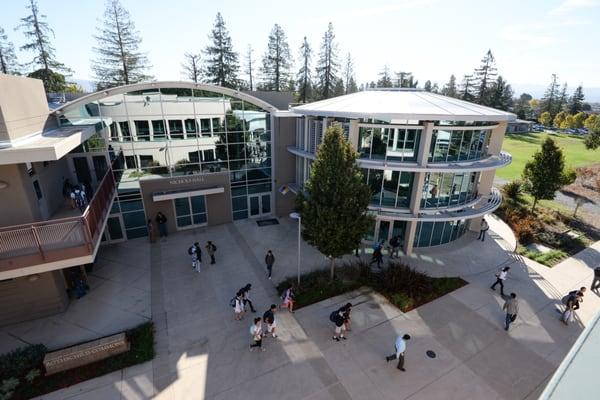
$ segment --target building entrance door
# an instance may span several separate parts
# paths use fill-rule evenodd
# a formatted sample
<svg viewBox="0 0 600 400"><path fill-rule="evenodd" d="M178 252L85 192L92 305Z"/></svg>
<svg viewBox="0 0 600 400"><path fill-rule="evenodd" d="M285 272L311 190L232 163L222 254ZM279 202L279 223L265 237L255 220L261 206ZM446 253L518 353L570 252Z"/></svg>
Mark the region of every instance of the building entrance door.
<svg viewBox="0 0 600 400"><path fill-rule="evenodd" d="M102 243L114 243L121 242L126 240L124 226L123 221L121 215L114 215L108 217L105 229L103 233L102 239Z"/></svg>
<svg viewBox="0 0 600 400"><path fill-rule="evenodd" d="M375 231L377 234L374 240L379 242L383 241L386 246L391 238L395 236L400 236L400 242L403 242L406 225L406 221L390 220L378 220L376 224Z"/></svg>
<svg viewBox="0 0 600 400"><path fill-rule="evenodd" d="M271 213L271 193L260 193L258 194L253 194L248 196L248 206L250 217L260 217L272 214Z"/></svg>

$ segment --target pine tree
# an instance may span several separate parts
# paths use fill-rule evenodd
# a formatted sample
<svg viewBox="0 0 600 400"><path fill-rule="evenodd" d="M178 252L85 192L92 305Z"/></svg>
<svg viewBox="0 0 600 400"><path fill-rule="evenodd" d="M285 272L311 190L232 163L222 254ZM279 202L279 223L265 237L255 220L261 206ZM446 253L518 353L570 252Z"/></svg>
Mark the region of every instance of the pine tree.
<svg viewBox="0 0 600 400"><path fill-rule="evenodd" d="M448 83L442 88L442 90L441 94L451 97L458 97L457 87L456 83L456 79L455 75L452 74L449 79Z"/></svg>
<svg viewBox="0 0 600 400"><path fill-rule="evenodd" d="M476 101L478 104L489 105L490 101L489 97L492 87L497 75L497 69L495 63L495 59L490 49L481 61L480 67L474 70L475 79Z"/></svg>
<svg viewBox="0 0 600 400"><path fill-rule="evenodd" d="M431 92L432 90L432 82L429 80L428 80L424 83L424 87L423 87L426 92Z"/></svg>
<svg viewBox="0 0 600 400"><path fill-rule="evenodd" d="M459 96L460 99L468 101L471 101L475 99L475 92L474 94L475 89L474 84L475 81L473 75L463 75L463 81L461 84Z"/></svg>
<svg viewBox="0 0 600 400"><path fill-rule="evenodd" d="M305 35L302 44L300 48L300 58L301 66L297 74L299 101L303 103L307 103L305 102L312 97L311 63L312 55L312 50Z"/></svg>
<svg viewBox="0 0 600 400"><path fill-rule="evenodd" d="M434 83L431 88L431 92L436 94L440 92L439 87L437 83Z"/></svg>
<svg viewBox="0 0 600 400"><path fill-rule="evenodd" d="M334 87L333 97L334 96L335 97L339 96L344 95L345 91L345 89L344 82L342 78L338 78Z"/></svg>
<svg viewBox="0 0 600 400"><path fill-rule="evenodd" d="M358 89L354 77L354 64L350 53L347 53L346 62L344 66L344 70L343 74L344 78L345 93L348 94L353 93L358 91Z"/></svg>
<svg viewBox="0 0 600 400"><path fill-rule="evenodd" d="M251 91L255 90L254 89L254 84L253 80L254 70L252 54L253 52L251 45L248 45L248 49L246 55L246 72L248 76L249 80L248 79L249 89Z"/></svg>
<svg viewBox="0 0 600 400"><path fill-rule="evenodd" d="M522 93L519 97L515 105L514 113L515 112L518 118L523 119L527 119L531 117L532 110L530 102L533 98L530 94L526 93Z"/></svg>
<svg viewBox="0 0 600 400"><path fill-rule="evenodd" d="M600 117L596 116L597 117L588 124L588 122L586 119L586 126L588 129L588 136L587 134L584 141L586 149L594 150L600 147Z"/></svg>
<svg viewBox="0 0 600 400"><path fill-rule="evenodd" d="M540 102L540 112L548 112L551 116L553 118L559 110L557 110L557 102L559 95L558 91L559 86L556 74L552 74L552 80L550 84Z"/></svg>
<svg viewBox="0 0 600 400"><path fill-rule="evenodd" d="M331 97L334 91L334 87L337 81L337 73L339 67L337 49L337 45L334 40L335 38L331 21L328 25L328 30L324 33L320 51L318 63L316 69L317 80L320 98L325 99Z"/></svg>
<svg viewBox="0 0 600 400"><path fill-rule="evenodd" d="M403 88L416 88L418 84L418 79L417 82L411 72L407 72L401 71L395 73L396 77L395 81L393 82L392 87Z"/></svg>
<svg viewBox="0 0 600 400"><path fill-rule="evenodd" d="M61 80L64 82L64 76L58 72L69 73L72 71L66 67L55 59L55 50L50 41L50 35L54 36L54 32L45 21L46 15L40 14L36 0L30 0L28 7L31 14L21 19L21 23L16 29L23 29L23 34L30 41L19 48L20 50L31 51L35 53L33 60L25 65L34 66L34 71L30 75L42 80L45 88L47 92L63 91L64 87L64 83L61 87Z"/></svg>
<svg viewBox="0 0 600 400"><path fill-rule="evenodd" d="M290 74L291 60L291 56L285 33L279 24L275 24L270 33L268 40L267 51L263 57L261 72L263 76L263 86L266 90L281 91L287 84Z"/></svg>
<svg viewBox="0 0 600 400"><path fill-rule="evenodd" d="M0 26L0 72L6 74L19 75L19 65L16 57L13 43L8 41L8 38L3 28Z"/></svg>
<svg viewBox="0 0 600 400"><path fill-rule="evenodd" d="M575 175L571 172L565 171L564 158L562 151L551 138L547 138L542 145L541 149L533 155L533 159L527 162L523 171L523 178L525 182L525 187L527 192L532 195L534 199L532 207L532 213L539 199L551 200L554 199L556 191L565 185L572 183Z"/></svg>
<svg viewBox="0 0 600 400"><path fill-rule="evenodd" d="M226 87L233 88L239 87L240 83L237 75L239 70L238 55L233 49L232 42L224 21L220 13L217 14L214 26L209 37L211 43L204 49L205 58L203 72L206 82Z"/></svg>
<svg viewBox="0 0 600 400"><path fill-rule="evenodd" d="M343 131L339 124L334 124L326 130L323 140L317 151L316 158L312 165L311 175L305 185L306 195L300 194L297 199L297 207L302 216L303 237L330 259L331 279L335 276L335 259L352 252L373 224L373 218L367 214L371 193L362 173L356 164L357 155L349 141L345 139Z"/></svg>
<svg viewBox="0 0 600 400"><path fill-rule="evenodd" d="M183 71L183 75L188 79L196 83L198 83L200 79L201 72L200 56L199 54L189 53L185 53L184 56L185 60L182 64Z"/></svg>
<svg viewBox="0 0 600 400"><path fill-rule="evenodd" d="M496 80L491 86L489 95L488 106L496 108L501 110L508 111L512 107L513 103L513 91L510 85L506 83L502 76L498 76Z"/></svg>
<svg viewBox="0 0 600 400"><path fill-rule="evenodd" d="M573 94L569 100L568 107L568 111L572 114L576 114L582 111L585 97L583 91L582 85L579 85L575 90Z"/></svg>
<svg viewBox="0 0 600 400"><path fill-rule="evenodd" d="M567 83L564 83L557 101L557 107L556 111L558 112L562 111L566 108L568 101L567 87Z"/></svg>
<svg viewBox="0 0 600 400"><path fill-rule="evenodd" d="M108 0L106 6L102 26L97 28L97 35L93 35L98 43L94 50L98 57L92 61L92 70L94 71L98 89L131 84L151 79L146 73L149 67L147 58L144 53L138 51L141 40L139 33L136 29L128 11L122 6L119 0Z"/></svg>
<svg viewBox="0 0 600 400"><path fill-rule="evenodd" d="M377 82L377 87L380 88L389 88L393 87L392 80L390 74L389 67L388 69L387 65L383 67L383 69L379 74L380 78Z"/></svg>

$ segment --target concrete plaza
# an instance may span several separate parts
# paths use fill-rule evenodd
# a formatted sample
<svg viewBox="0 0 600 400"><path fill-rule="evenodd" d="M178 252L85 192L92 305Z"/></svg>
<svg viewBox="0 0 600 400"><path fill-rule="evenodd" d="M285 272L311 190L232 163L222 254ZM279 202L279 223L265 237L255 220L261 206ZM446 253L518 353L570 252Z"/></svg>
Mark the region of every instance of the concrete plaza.
<svg viewBox="0 0 600 400"><path fill-rule="evenodd" d="M296 274L296 222L281 218L279 225L259 227L251 220L177 233L165 240L152 245L140 239L102 248L100 257L111 262L97 270L136 263L145 268L152 318L155 322L157 356L153 361L104 376L42 397L48 399L309 399L535 399L587 322L600 308L600 298L588 291L575 323L567 327L559 321L559 298L570 289L590 285L593 267L600 262L600 242L551 269L513 254L514 238L504 224L494 219L490 219L491 233L484 243L475 241L476 234L469 232L457 242L440 248L420 251L405 259L409 264L434 276L462 276L469 285L408 313L401 313L375 293L360 291L312 305L293 314L279 313L279 339L265 339L266 352L248 352L249 328L254 314L250 313L240 322L234 320L229 301L237 290L248 282L253 284L252 297L261 315L271 303L280 302L273 285L283 277ZM502 298L489 288L497 268L507 265L512 267L505 291L518 293L520 301L519 317L508 333L503 330ZM355 303L352 332L346 342L331 341L332 325L327 318L331 310L348 301ZM192 271L187 249L194 240L203 244L212 239L218 247L216 265L207 265L205 258L201 274ZM412 338L407 347L406 372L399 372L392 363L385 363L385 356L392 352L394 337L399 333L410 333ZM302 243L302 271L326 265L327 261L314 248ZM267 280L263 259L267 249L274 250L276 260L272 281ZM105 292L107 303L127 293ZM436 352L436 358L426 356L427 349ZM90 322L97 317L90 312L87 317Z"/></svg>

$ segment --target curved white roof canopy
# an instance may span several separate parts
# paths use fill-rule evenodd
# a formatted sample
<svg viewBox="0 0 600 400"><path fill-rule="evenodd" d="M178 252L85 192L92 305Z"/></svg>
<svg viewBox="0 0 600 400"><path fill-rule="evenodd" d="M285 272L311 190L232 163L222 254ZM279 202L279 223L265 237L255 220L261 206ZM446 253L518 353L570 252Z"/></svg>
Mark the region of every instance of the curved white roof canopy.
<svg viewBox="0 0 600 400"><path fill-rule="evenodd" d="M368 90L293 107L292 111L296 113L311 116L350 118L372 118L385 121L402 120L421 120L436 121L440 120L459 121L512 121L516 119L516 115L503 111L446 96L418 90L378 90Z"/></svg>
<svg viewBox="0 0 600 400"><path fill-rule="evenodd" d="M276 107L260 99L237 90L219 86L199 83L180 81L163 81L159 82L148 82L119 86L103 90L83 96L63 105L52 112L56 114L62 114L67 110L81 106L107 97L136 91L166 88L173 88L194 89L208 91L222 94L246 101L270 112L277 112Z"/></svg>

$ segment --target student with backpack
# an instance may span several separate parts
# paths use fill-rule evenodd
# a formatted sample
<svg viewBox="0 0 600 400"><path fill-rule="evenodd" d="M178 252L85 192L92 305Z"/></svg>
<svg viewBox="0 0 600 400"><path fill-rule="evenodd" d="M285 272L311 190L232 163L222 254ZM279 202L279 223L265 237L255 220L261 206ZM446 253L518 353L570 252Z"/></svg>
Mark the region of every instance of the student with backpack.
<svg viewBox="0 0 600 400"><path fill-rule="evenodd" d="M205 247L205 248L211 259L211 264L215 264L215 253L217 249L216 245L213 244L212 241L208 241L206 246Z"/></svg>
<svg viewBox="0 0 600 400"><path fill-rule="evenodd" d="M188 249L188 253L191 257L192 261L192 267L195 271L199 273L201 270L201 252L198 241L196 242Z"/></svg>
<svg viewBox="0 0 600 400"><path fill-rule="evenodd" d="M334 335L332 339L339 342L341 338L344 340L348 339L343 335L346 330L346 311L350 309L352 303L347 303L346 305L337 310L332 312L329 317L330 321L335 324L335 328Z"/></svg>
<svg viewBox="0 0 600 400"><path fill-rule="evenodd" d="M264 337L271 334L273 338L277 338L277 334L275 332L277 325L275 317L275 313L277 309L276 304L271 304L270 309L266 311L263 315L263 321L267 326Z"/></svg>
<svg viewBox="0 0 600 400"><path fill-rule="evenodd" d="M394 258L394 253L398 258L400 243L400 238L398 235L394 236L390 239L389 244L391 249L390 254L390 258Z"/></svg>
<svg viewBox="0 0 600 400"><path fill-rule="evenodd" d="M583 302L583 297L586 290L586 287L582 287L578 290L574 290L570 292L562 298L562 303L566 305L566 308L562 315L561 320L567 326L569 322L573 322L574 320L575 311L580 308L580 303Z"/></svg>
<svg viewBox="0 0 600 400"><path fill-rule="evenodd" d="M249 293L251 289L252 286L249 282L245 287L241 288L238 293L241 294L243 301L244 306L248 304L250 307L252 313L256 313L252 300L250 298Z"/></svg>

